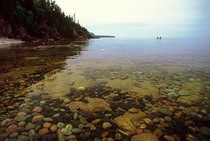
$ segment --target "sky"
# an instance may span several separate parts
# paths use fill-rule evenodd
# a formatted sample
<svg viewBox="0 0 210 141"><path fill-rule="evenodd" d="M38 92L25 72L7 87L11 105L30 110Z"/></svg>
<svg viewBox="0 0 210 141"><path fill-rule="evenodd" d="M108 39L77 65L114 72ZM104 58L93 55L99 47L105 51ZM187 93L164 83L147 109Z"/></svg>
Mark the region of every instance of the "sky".
<svg viewBox="0 0 210 141"><path fill-rule="evenodd" d="M81 25L85 27L91 32L102 35L114 35L118 37L145 37L162 36L166 37L195 36L210 36L210 29L209 25L210 21L210 0L55 0L58 5L59 5L66 15L72 15L75 13L77 19Z"/></svg>

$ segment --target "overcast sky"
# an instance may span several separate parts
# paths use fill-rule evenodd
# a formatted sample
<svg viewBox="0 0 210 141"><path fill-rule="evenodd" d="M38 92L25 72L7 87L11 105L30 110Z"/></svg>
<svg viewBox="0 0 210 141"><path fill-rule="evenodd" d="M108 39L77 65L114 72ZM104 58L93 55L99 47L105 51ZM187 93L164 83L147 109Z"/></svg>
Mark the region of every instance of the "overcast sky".
<svg viewBox="0 0 210 141"><path fill-rule="evenodd" d="M85 27L90 31L96 34L102 34L115 35L119 37L144 37L160 35L169 37L174 36L191 36L197 34L204 36L208 35L210 31L209 25L210 17L210 0L56 0L56 2L62 9L67 15L71 15L76 14L76 18L79 19L80 24Z"/></svg>

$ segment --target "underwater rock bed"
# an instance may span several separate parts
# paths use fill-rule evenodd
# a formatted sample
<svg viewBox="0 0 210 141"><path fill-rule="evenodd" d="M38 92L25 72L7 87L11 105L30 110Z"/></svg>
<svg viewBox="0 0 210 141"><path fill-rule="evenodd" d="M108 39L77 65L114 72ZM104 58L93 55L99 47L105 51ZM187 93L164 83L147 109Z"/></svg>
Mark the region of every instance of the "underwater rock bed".
<svg viewBox="0 0 210 141"><path fill-rule="evenodd" d="M137 141L141 137L135 136L138 135L145 136L143 135L152 136L154 135L158 138L151 137L151 140L171 141L174 140L181 141L185 140L190 141L195 141L199 140L204 141L208 140L210 127L210 117L209 110L207 110L201 105L187 105L172 101L163 95L158 100L148 95L139 98L131 97L131 93L101 85L80 90L76 89L72 89L69 95L64 98L58 99L53 98L47 93L42 94L28 98L23 96L15 97L19 100L6 108L8 109L1 117L0 140L7 140L56 140L62 141L67 140L93 140L95 141L100 140L104 141L119 140L128 140ZM72 104L79 103L78 102L87 108L76 107L78 108L72 108Z"/></svg>

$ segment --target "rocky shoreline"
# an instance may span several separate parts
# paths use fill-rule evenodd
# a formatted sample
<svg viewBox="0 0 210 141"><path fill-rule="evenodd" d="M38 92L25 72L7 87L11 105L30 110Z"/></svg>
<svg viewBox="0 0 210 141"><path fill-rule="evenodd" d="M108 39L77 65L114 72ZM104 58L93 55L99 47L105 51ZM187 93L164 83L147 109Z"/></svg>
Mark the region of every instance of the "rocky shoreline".
<svg viewBox="0 0 210 141"><path fill-rule="evenodd" d="M24 43L24 41L13 39L4 38L0 38L0 46L5 45L15 44L19 44Z"/></svg>

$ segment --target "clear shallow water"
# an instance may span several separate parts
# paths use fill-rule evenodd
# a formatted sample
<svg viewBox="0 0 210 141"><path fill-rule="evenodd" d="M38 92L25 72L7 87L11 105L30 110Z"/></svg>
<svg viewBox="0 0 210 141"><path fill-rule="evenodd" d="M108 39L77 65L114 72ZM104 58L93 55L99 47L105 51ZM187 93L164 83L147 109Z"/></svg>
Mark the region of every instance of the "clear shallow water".
<svg viewBox="0 0 210 141"><path fill-rule="evenodd" d="M97 85L98 81L108 81L107 85L116 88L120 88L126 90L131 90L134 88L133 83L136 83L134 78L140 76L129 76L126 80L116 78L131 75L137 71L141 71L145 73L145 76L143 75L140 77L147 77L142 79L142 81L145 80L151 81L155 87L161 83L156 83L153 79L158 73L162 74L167 73L173 76L173 73L177 75L184 75L183 82L188 79L194 76L188 72L194 72L201 71L208 73L209 67L210 55L210 43L207 39L175 38L168 38L160 40L144 38L138 39L115 39L113 38L109 39L95 39L89 40L87 45L81 50L80 55L74 56L69 56L65 61L66 64L61 72L56 74L48 79L56 79L53 81L47 82L43 82L46 86L46 90L42 89L44 92L49 90L54 94L53 90L55 87L55 93L59 93L59 95L66 95L69 91L70 88L84 86L84 87ZM119 74L113 75L114 71ZM114 80L109 80L112 76ZM155 75L149 77L147 75ZM41 93L36 91L33 93ZM67 89L62 89L65 87ZM115 81L114 77L116 77Z"/></svg>
<svg viewBox="0 0 210 141"><path fill-rule="evenodd" d="M69 46L69 43L65 45L45 45L29 47L28 46L17 48L2 48L0 51L3 55L0 57L1 67L1 86L2 100L15 97L24 97L24 103L15 104L19 112L26 106L31 110L36 106L44 108L41 114L47 117L53 118L53 124L60 122L67 124L73 124L78 121L78 117L74 118L73 114L77 113L80 118L85 117L90 122L95 119L99 119L117 125L107 131L111 133L108 137L115 138L115 133L121 133L124 140L129 140L134 134L138 134L144 132L154 132L154 130L159 129L163 132L159 140L166 140L165 135L167 135L184 140L191 135L201 140L209 137L209 135L204 133L201 128L202 126L209 128L210 110L210 53L210 40L203 38L167 38L160 40L146 38L134 39L126 39L110 38L108 39L92 39L86 42L80 43L73 48ZM102 138L106 138L99 136L107 130L101 130L102 123L97 126L97 130L82 128L82 133L91 132L92 134L86 139L93 140L97 137ZM124 114L129 114L129 116L122 117L130 121L132 125L131 130L127 129L128 123L124 123L127 127L123 127L116 118ZM142 117L142 113L135 115L138 111L142 111L152 122L153 129ZM95 109L99 110L94 118L83 113L89 111L93 115ZM14 117L16 112L7 112L7 116L2 118ZM185 126L186 122L190 120L194 121L189 126ZM75 133L76 138L83 139L79 133ZM11 105L4 104L0 106L4 109ZM72 118L73 120L66 120L67 115ZM54 114L62 114L58 117L53 117ZM103 103L101 107L97 107L98 103ZM99 101L90 98L99 98ZM124 131L132 134L126 135ZM158 123L153 119L158 118ZM185 129L182 133L178 131ZM104 115L109 113L109 117ZM140 118L130 118L134 116ZM73 127L77 128L78 124ZM35 114L28 112L31 115Z"/></svg>

